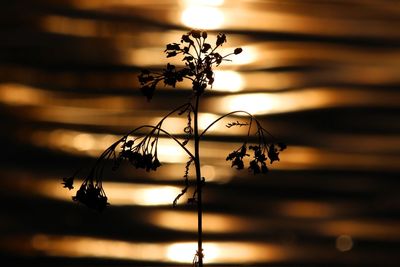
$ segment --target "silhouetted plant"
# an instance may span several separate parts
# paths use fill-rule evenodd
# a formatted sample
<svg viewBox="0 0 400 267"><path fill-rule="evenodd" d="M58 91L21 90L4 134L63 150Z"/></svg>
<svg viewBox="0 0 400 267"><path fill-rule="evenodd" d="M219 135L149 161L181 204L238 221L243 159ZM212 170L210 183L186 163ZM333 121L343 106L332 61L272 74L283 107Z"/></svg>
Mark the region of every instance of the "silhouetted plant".
<svg viewBox="0 0 400 267"><path fill-rule="evenodd" d="M199 150L200 140L212 126L224 118L236 114L241 114L247 116L248 122L233 121L227 124L226 128L239 127L248 127L247 135L240 147L234 150L226 157L226 161L232 161L231 166L239 170L244 169L245 165L243 160L246 156L250 158L248 170L254 174L264 174L268 172L267 162L268 158L271 164L275 161L279 161L279 153L287 147L284 143L275 142L272 136L253 115L245 111L234 111L224 115L213 122L200 133L198 126L198 112L200 98L208 87L212 87L215 75L213 69L228 59L230 55L238 55L243 51L240 47L225 55L221 55L217 51L227 40L225 34L218 34L214 45L206 42L208 36L206 31L193 30L181 36L180 43L167 44L165 51L167 58L180 55L185 66L179 69L170 63L160 72L152 72L148 70L142 70L138 78L141 85L141 91L147 99L151 100L159 83L163 82L165 86L175 87L177 83L187 79L192 82L192 94L188 102L176 108L163 117L157 125L143 125L129 132L114 143L101 154L78 190L73 200L83 204L94 210L101 211L108 205L107 198L102 186L103 171L107 162L112 161L113 165L112 169L116 171L123 161L129 162L136 168L148 171L156 171L161 165L157 155L158 141L161 135L165 135L174 140L187 154L189 158L185 166L185 171L183 176L185 185L181 192L172 202L175 207L180 198L187 193L190 186L189 177L189 169L194 163L196 174L196 184L193 195L188 198L188 204L196 204L198 215L198 247L193 262L193 266L203 266L202 229L202 189L205 183L205 178L201 176ZM174 113L181 116L186 113L187 123L183 131L186 137L181 141L162 128L164 121ZM75 175L63 179L64 188L72 189ZM250 136L254 127L257 143L250 145ZM149 132L143 136L133 136L146 128ZM192 140L194 144L194 154L186 146Z"/></svg>

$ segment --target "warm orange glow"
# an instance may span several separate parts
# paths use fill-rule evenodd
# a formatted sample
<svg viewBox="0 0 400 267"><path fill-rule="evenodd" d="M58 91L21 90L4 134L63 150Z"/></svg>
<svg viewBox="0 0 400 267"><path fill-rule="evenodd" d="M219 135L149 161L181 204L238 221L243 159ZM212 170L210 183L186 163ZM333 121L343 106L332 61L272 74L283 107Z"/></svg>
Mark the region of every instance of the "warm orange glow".
<svg viewBox="0 0 400 267"><path fill-rule="evenodd" d="M162 52L161 51L165 48L157 47L147 47L145 48L137 48L130 50L126 52L126 57L123 59L125 64L129 64L146 67L158 66L169 63L179 65L180 61L176 58L170 58L170 60L166 60Z"/></svg>
<svg viewBox="0 0 400 267"><path fill-rule="evenodd" d="M187 126L187 121L186 116L183 115L179 117L175 117L171 116L163 122L162 127L163 129L171 134L175 134L182 133L184 128ZM159 116L152 118L150 124L152 125L156 125L164 118L162 117L157 117Z"/></svg>
<svg viewBox="0 0 400 267"><path fill-rule="evenodd" d="M251 65L253 63L258 59L261 52L256 46L248 45L244 46L241 46L243 50L243 52L238 55L232 56L232 61L225 62L223 63L227 66L247 65ZM232 52L234 48L224 48L222 49L223 53L221 54L227 54Z"/></svg>
<svg viewBox="0 0 400 267"><path fill-rule="evenodd" d="M225 215L221 215L209 213L204 213L204 219L203 226L204 232L217 233L221 233L242 232L247 230L252 229L258 226L257 222L245 220L237 216ZM160 227L176 230L182 231L195 232L197 231L197 214L194 212L170 211L158 211L153 214L149 217L149 222Z"/></svg>
<svg viewBox="0 0 400 267"><path fill-rule="evenodd" d="M36 145L59 149L60 149L66 152L77 154L86 154L92 156L97 156L113 143L118 140L118 136L106 134L97 134L87 133L69 130L63 130L55 130L51 132L39 131L32 134L32 139ZM185 161L188 157L185 151L178 146L172 139L161 137L159 138L158 155L161 162L168 163L173 163Z"/></svg>
<svg viewBox="0 0 400 267"><path fill-rule="evenodd" d="M323 87L319 88L309 88L296 91L287 92L265 93L240 94L223 97L215 97L211 100L207 100L207 106L218 107L215 113L228 112L235 108L248 108L247 111L255 110L258 114L263 114L281 112L291 112L300 110L322 108L350 106L376 106L397 107L399 96L398 92L384 92L368 91L355 89L338 91L335 87ZM107 107L107 114L113 111L125 110L133 104L124 97L98 97L93 99L89 102L77 95L48 92L42 89L18 84L7 83L5 84L0 84L0 102L10 105L21 106L27 105L44 108L48 107L51 108L51 112L41 112L42 119L51 121L64 120L62 113L56 113L58 118L51 118L52 112L61 106L68 108L68 112L74 112L74 115L70 120L74 119L79 121L78 113L91 111L92 119L94 121L93 114L98 114L105 111L103 107ZM155 57L151 54L146 56L147 60L152 60L155 66L161 62ZM248 101L254 101L254 105L246 102ZM241 64L235 60L232 64ZM88 109L88 103L93 110ZM60 111L65 113L65 109Z"/></svg>
<svg viewBox="0 0 400 267"><path fill-rule="evenodd" d="M83 151L93 150L95 147L96 140L95 139L92 135L84 133L80 133L82 134L78 134L72 138L72 146L73 146L77 149Z"/></svg>
<svg viewBox="0 0 400 267"><path fill-rule="evenodd" d="M194 256L194 252L195 252L197 248L197 244L192 242L186 243L176 243L169 246L167 252L167 258L174 262L188 263L192 261ZM208 251L207 252L204 258L204 262L207 263L215 261L220 254L219 248L214 244L209 243L204 245L204 251Z"/></svg>
<svg viewBox="0 0 400 267"><path fill-rule="evenodd" d="M117 206L122 205L156 206L163 205L171 205L176 196L180 193L181 189L179 187L156 185L137 184L129 183L103 182L103 185L106 190L107 196L112 204ZM29 190L29 191L42 196L65 201L71 201L71 195L73 195L78 186L83 181L75 180L75 190L69 191L62 187L59 180L42 180L38 181L34 180L27 180L24 186L21 190Z"/></svg>
<svg viewBox="0 0 400 267"><path fill-rule="evenodd" d="M151 261L165 261L166 248L166 244L140 243L136 243L112 240L100 239L89 237L67 236L52 236L40 234L34 236L31 241L32 248L39 251L47 255L65 257L91 257L138 260Z"/></svg>
<svg viewBox="0 0 400 267"><path fill-rule="evenodd" d="M247 263L267 262L280 260L287 256L282 249L274 246L265 244L249 243L244 242L240 243L230 242L211 242L204 244L204 262L207 263L241 264ZM167 254L168 259L175 262L191 262L195 253L192 252L196 251L197 244L193 242L187 243L176 243L169 246Z"/></svg>
<svg viewBox="0 0 400 267"><path fill-rule="evenodd" d="M224 4L224 0L182 0L183 4L186 5L201 5L216 6L220 6Z"/></svg>
<svg viewBox="0 0 400 267"><path fill-rule="evenodd" d="M0 84L0 101L7 104L12 105L39 105L44 102L49 100L49 96L43 91L37 90L38 88L31 87L19 84L9 83L5 84Z"/></svg>
<svg viewBox="0 0 400 267"><path fill-rule="evenodd" d="M219 116L215 114L209 113L200 113L198 118L199 128L200 130L204 130L207 127L213 122L217 119L219 118ZM210 129L210 133L212 130L214 129Z"/></svg>
<svg viewBox="0 0 400 267"><path fill-rule="evenodd" d="M191 28L208 29L216 29L221 27L224 21L224 15L218 7L223 4L223 0L212 1L208 0L187 0L182 2L183 10L181 16L181 22L186 26Z"/></svg>
<svg viewBox="0 0 400 267"><path fill-rule="evenodd" d="M298 92L272 93L264 93L242 94L224 97L221 101L225 106L221 105L225 112L236 110L245 110L250 113L257 115L258 114L269 114L273 113L295 111L307 109L320 108L332 103L330 99L332 95L329 91L306 90Z"/></svg>
<svg viewBox="0 0 400 267"><path fill-rule="evenodd" d="M123 241L102 239L90 237L70 236L56 236L39 234L32 237L29 243L30 248L46 255L64 257L83 257L150 261L171 262L182 262L191 263L196 250L197 244L193 242L167 243L136 243ZM284 251L281 247L263 243L233 242L206 242L204 245L204 263L222 263L235 264L268 262L281 260L289 255L288 251Z"/></svg>
<svg viewBox="0 0 400 267"><path fill-rule="evenodd" d="M180 193L181 189L177 187L171 186L146 185L142 184L135 184L113 183L109 183L105 182L104 186L107 190L107 194L111 202L116 205L135 205L148 206L167 205L171 205L176 196Z"/></svg>
<svg viewBox="0 0 400 267"><path fill-rule="evenodd" d="M307 201L294 201L290 202L284 202L278 205L278 210L287 216L303 218L327 218L332 216L336 213L332 205L322 203Z"/></svg>
<svg viewBox="0 0 400 267"><path fill-rule="evenodd" d="M207 181L214 181L216 176L216 171L214 166L210 165L204 165L202 166L201 167L201 172L203 177L207 177Z"/></svg>
<svg viewBox="0 0 400 267"><path fill-rule="evenodd" d="M85 112L92 111L91 115L95 114L99 115L105 110L107 110L108 114L119 110L124 110L129 106L131 106L132 102L123 97L108 96L94 97L88 101L79 94L51 91L47 91L41 88L14 83L0 83L0 102L10 105L21 106L29 106L37 108L41 111L38 115L47 116L51 116L53 110L67 112L74 112L74 115L80 112ZM63 114L56 112L57 118ZM54 117L51 121L56 121ZM46 109L51 109L50 111ZM43 112L44 110L48 112Z"/></svg>
<svg viewBox="0 0 400 267"><path fill-rule="evenodd" d="M75 154L84 154L92 156L97 156L109 146L119 138L109 134L98 134L88 133L70 130L58 129L60 130L54 130L50 132L42 131L38 131L34 132L31 136L32 140L35 144L39 146L62 150L62 151Z"/></svg>
<svg viewBox="0 0 400 267"><path fill-rule="evenodd" d="M209 29L216 29L222 26L224 20L224 16L222 12L218 8L205 6L192 6L184 9L182 13L181 20L184 25L188 27L194 28Z"/></svg>
<svg viewBox="0 0 400 267"><path fill-rule="evenodd" d="M212 90L220 91L233 92L237 92L243 90L244 86L245 86L244 81L242 77L238 72L234 71L216 71L214 72L215 76L215 80L213 85Z"/></svg>
<svg viewBox="0 0 400 267"><path fill-rule="evenodd" d="M41 26L43 30L50 32L59 34L72 35L82 36L86 37L91 36L95 36L100 34L100 30L105 28L99 25L95 20L89 19L81 19L64 16L49 15L41 18ZM107 35L111 35L111 28L110 30Z"/></svg>
<svg viewBox="0 0 400 267"><path fill-rule="evenodd" d="M338 236L345 234L350 236L354 238L368 238L378 240L398 240L400 237L400 230L396 221L385 221L381 220L377 221L373 220L336 220L338 221L327 222L316 227L316 230L325 235Z"/></svg>
<svg viewBox="0 0 400 267"><path fill-rule="evenodd" d="M274 163L274 168L297 169L340 168L352 169L361 167L364 169L384 169L399 170L398 157L394 155L381 155L381 160L377 161L375 156L370 154L361 153L344 154L339 152L307 147L301 147L291 146L285 153L285 161ZM62 129L49 132L43 131L37 131L32 133L29 137L35 145L63 151L68 153L77 154L85 154L96 157L118 138L118 136L103 134L95 134ZM186 162L188 157L184 151L171 140L163 137L159 141L159 158L162 163L171 163ZM224 144L204 141L202 150L203 162L206 165L213 164L215 168L216 160L225 163L224 159L232 150L232 144ZM225 182L230 180L232 174L229 169L223 168L218 168L218 175L213 179L217 182ZM223 123L210 130L210 134L214 131L221 132L226 131ZM24 141L26 141L26 135L24 133ZM86 139L89 143L83 143Z"/></svg>

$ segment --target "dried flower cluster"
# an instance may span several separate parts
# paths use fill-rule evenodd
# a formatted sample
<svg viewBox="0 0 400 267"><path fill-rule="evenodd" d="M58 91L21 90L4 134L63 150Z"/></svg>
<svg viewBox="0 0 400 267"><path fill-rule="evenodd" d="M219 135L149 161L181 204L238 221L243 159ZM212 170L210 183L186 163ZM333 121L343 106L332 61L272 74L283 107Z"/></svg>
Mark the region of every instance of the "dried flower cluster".
<svg viewBox="0 0 400 267"><path fill-rule="evenodd" d="M102 211L108 205L106 195L102 187L103 171L107 163L112 162L112 170L116 171L120 166L122 162L128 162L136 168L148 171L156 171L161 165L157 155L157 148L160 135L164 134L175 140L190 156L192 162L193 156L185 147L193 130L190 123L191 104L187 103L175 109L163 118L156 126L144 125L133 130L118 140L102 153L90 170L89 174L84 180L81 186L73 200L83 204L92 209ZM186 139L182 142L177 139L161 128L164 122L171 114L178 113L180 116L186 112L187 113L189 124L185 127L184 131L187 135ZM75 175L63 179L64 188L73 189L73 186ZM151 129L146 134L141 131Z"/></svg>
<svg viewBox="0 0 400 267"><path fill-rule="evenodd" d="M114 163L113 169L116 170L122 160L126 160L131 163L134 167L139 168L145 169L147 171L151 170L156 171L161 164L157 156L157 152L158 136L152 139L150 134L144 137L139 143L134 146L135 140L124 141L121 147L122 149L118 157Z"/></svg>
<svg viewBox="0 0 400 267"><path fill-rule="evenodd" d="M196 95L201 95L209 84L212 88L214 81L213 65L218 66L224 61L228 61L227 57L234 54L236 55L242 52L242 48L236 48L233 52L226 55L219 54L216 50L226 42L226 34L219 34L214 46L206 42L208 35L206 31L192 30L186 34L182 35L180 43L175 43L167 44L165 51L168 58L180 55L184 58L182 60L186 66L179 70L173 65L168 63L165 69L161 72L150 72L144 69L139 76L139 81L141 85L141 90L148 100L152 98L157 85L159 82L163 81L165 86L170 86L175 87L177 82L181 82L185 78L192 81L192 88Z"/></svg>
<svg viewBox="0 0 400 267"><path fill-rule="evenodd" d="M73 197L73 200L81 203L84 204L91 209L97 210L98 211L102 211L109 204L107 201L108 199L102 187L101 182L102 181L98 181L94 184L93 179L87 178L83 183L78 191L77 190L76 196Z"/></svg>
<svg viewBox="0 0 400 267"><path fill-rule="evenodd" d="M91 209L99 211L103 211L108 204L109 206L108 199L103 189L101 180L97 180L93 178L93 171L92 173L85 179L76 193L77 194L71 198L75 201L81 203L85 205ZM73 182L74 184L75 175L69 177L63 178L63 182L64 188L68 188L70 190L74 189Z"/></svg>
<svg viewBox="0 0 400 267"><path fill-rule="evenodd" d="M268 168L266 162L269 157L271 165L275 161L279 161L279 152L286 149L286 145L280 142L274 143L268 143L265 136L266 134L272 139L274 139L270 133L263 128L256 119L257 130L256 134L258 137L258 145L251 145L247 146L248 139L245 141L240 148L232 152L227 156L226 161L232 161L231 167L235 167L239 170L244 169L244 164L243 159L246 157L250 157L250 154L247 154L248 150L253 150L253 159L249 163L248 169L254 173L252 174L264 174L268 172ZM251 126L254 119L252 116L250 119L250 123L241 123L237 121L227 124L226 127L230 128L234 126L238 126L249 125L248 138L250 133Z"/></svg>

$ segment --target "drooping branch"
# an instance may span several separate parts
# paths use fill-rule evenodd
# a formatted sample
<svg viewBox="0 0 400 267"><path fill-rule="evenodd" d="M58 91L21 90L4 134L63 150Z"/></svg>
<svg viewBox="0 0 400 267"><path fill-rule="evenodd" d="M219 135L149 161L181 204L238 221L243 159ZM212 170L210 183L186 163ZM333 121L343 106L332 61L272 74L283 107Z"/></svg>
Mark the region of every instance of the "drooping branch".
<svg viewBox="0 0 400 267"><path fill-rule="evenodd" d="M260 122L250 113L245 111L240 110L228 113L220 117L207 126L200 135L200 138L204 136L210 128L223 119L238 113L244 113L249 119L249 123L233 122L225 126L229 128L233 126L247 126L248 128L246 139L240 147L229 154L226 159L228 161L232 161L231 167L236 167L236 169L240 170L244 168L243 158L251 156L247 153L248 149L254 151L253 160L250 161L249 169L255 174L268 172L266 161L269 157L271 165L275 161L279 161L279 152L285 150L286 145L280 142L276 142L274 137L267 130L263 128ZM258 144L247 146L248 140L249 139L253 121L256 123L257 130L256 134L258 137ZM272 142L267 142L264 132L272 138Z"/></svg>
<svg viewBox="0 0 400 267"><path fill-rule="evenodd" d="M176 142L191 158L194 158L194 155L175 137L165 130L156 126L148 125L143 125L137 128L136 127L136 131L141 129L144 128L148 128L159 131L165 134L170 138ZM134 133L135 132L130 132L130 135ZM121 138L120 141L122 140Z"/></svg>
<svg viewBox="0 0 400 267"><path fill-rule="evenodd" d="M84 204L90 208L100 211L104 209L108 204L106 194L102 186L103 173L106 163L110 158L114 161L113 170L117 170L122 160L126 159L137 168L143 168L147 171L156 170L161 164L158 159L157 154L157 147L160 134L164 134L173 140L184 150L191 160L194 160L194 156L191 151L185 147L188 140L184 140L185 143L183 143L167 131L162 128L163 122L171 115L179 111L179 114L183 114L186 110L192 111L193 107L191 103L187 103L174 109L161 119L156 126L150 125L142 125L132 130L120 138L102 152L90 170L88 175L84 180L76 194L73 198L73 200ZM146 134L138 144L134 145L135 141L141 138L141 136L128 141L128 138L143 129L150 129L150 132ZM74 180L76 173L72 177L64 178L63 183L64 187L72 189ZM121 144L121 150L118 155L116 153L117 147Z"/></svg>

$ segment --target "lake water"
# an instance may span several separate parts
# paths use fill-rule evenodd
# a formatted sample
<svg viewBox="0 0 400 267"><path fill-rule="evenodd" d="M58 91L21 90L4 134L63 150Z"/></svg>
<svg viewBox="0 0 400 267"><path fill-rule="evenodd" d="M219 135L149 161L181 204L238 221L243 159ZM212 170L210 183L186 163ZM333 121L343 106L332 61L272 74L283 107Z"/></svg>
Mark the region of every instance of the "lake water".
<svg viewBox="0 0 400 267"><path fill-rule="evenodd" d="M21 1L0 4L0 89L1 129L0 198L3 204L0 214L0 253L3 266L37 265L46 266L190 266L196 247L197 220L195 208L182 199L174 209L171 204L183 187L183 177L187 155L165 136L159 139L159 158L163 165L157 172L145 173L124 163L116 173L107 169L103 186L111 204L102 214L94 212L70 200L76 191L62 188L61 179L93 164L102 151L127 132L143 124L155 124L172 109L187 101L190 94L190 83L184 83L174 89L160 85L150 103L140 94L137 76L142 68L161 70L168 61L180 65L180 60L166 59L163 52L167 43L176 42L191 28L206 28L213 43L218 32L225 32L229 41L222 46L225 53L242 46L244 52L217 68L214 87L202 98L199 122L201 131L226 112L245 110L255 115L270 133L289 145L265 176L256 176L246 170L236 171L224 158L241 145L248 131L243 127L226 129L227 122L248 120L243 116L230 117L210 129L201 146L202 173L206 180L204 191L204 261L209 266L400 266L400 92L400 3L392 0L304 1L227 1L171 1L141 0L129 1L75 0L55 1L42 0L32 4ZM172 134L182 135L186 122L186 116L173 115L163 126Z"/></svg>

